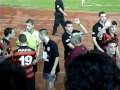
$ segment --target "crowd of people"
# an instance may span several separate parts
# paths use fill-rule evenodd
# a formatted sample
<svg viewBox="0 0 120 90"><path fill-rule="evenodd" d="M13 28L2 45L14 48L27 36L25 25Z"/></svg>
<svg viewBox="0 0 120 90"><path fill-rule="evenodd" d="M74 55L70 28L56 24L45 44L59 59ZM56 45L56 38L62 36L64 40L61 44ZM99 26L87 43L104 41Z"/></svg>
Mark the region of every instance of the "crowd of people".
<svg viewBox="0 0 120 90"><path fill-rule="evenodd" d="M88 50L88 49L85 44L82 44L81 38L88 33L88 31L78 18L75 19L75 23L80 27L80 30L74 30L73 26L73 22L69 20L67 21L64 20L64 16L65 16L69 15L64 11L64 6L62 0L56 0L55 3L55 18L53 27L53 31L52 35L56 37L57 35L58 37L57 29L59 25L60 22L63 28L63 33L61 39L62 44L63 42L64 52L65 80L62 82L64 82L65 90L120 90L120 57L118 41L118 37L115 33L116 30L117 32L117 22L114 20L107 20L106 15L107 14L103 11L99 12L99 19L97 23L93 26L93 30L91 35L94 46L94 50ZM16 90L35 90L35 75L37 71L37 62L42 59L44 62L43 73L43 77L47 82L47 90L56 90L55 87L55 82L57 81L58 77L58 73L60 72L59 59L60 58L59 51L57 43L50 38L48 34L48 30L44 28L38 31L34 29L34 22L32 19L28 19L25 23L26 25L26 29L20 32L20 33L16 42L17 49L13 50L10 41L15 35L14 29L10 27L5 28L4 33L4 37L0 41L0 85L3 85L0 88L5 88L2 90L9 90L7 89ZM41 49L41 44L43 48L44 49ZM40 50L42 50L42 54L41 52L40 54Z"/></svg>

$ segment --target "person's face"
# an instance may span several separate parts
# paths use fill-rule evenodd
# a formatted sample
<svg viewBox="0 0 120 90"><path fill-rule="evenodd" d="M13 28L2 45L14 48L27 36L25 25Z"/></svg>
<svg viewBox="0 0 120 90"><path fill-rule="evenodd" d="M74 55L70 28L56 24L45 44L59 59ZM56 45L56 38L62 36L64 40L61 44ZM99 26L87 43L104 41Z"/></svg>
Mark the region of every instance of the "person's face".
<svg viewBox="0 0 120 90"><path fill-rule="evenodd" d="M13 29L10 35L9 33L9 37L11 38L14 38L15 37L15 33Z"/></svg>
<svg viewBox="0 0 120 90"><path fill-rule="evenodd" d="M31 31L34 27L35 26L30 23L26 23L26 29L28 32L32 32Z"/></svg>
<svg viewBox="0 0 120 90"><path fill-rule="evenodd" d="M117 25L113 25L109 27L109 31L112 33L116 33L115 32L117 29Z"/></svg>
<svg viewBox="0 0 120 90"><path fill-rule="evenodd" d="M106 19L106 14L100 14L100 16L99 17L101 22L105 23Z"/></svg>
<svg viewBox="0 0 120 90"><path fill-rule="evenodd" d="M110 55L114 55L116 51L116 43L109 43L109 44L106 48L108 54Z"/></svg>
<svg viewBox="0 0 120 90"><path fill-rule="evenodd" d="M73 24L67 24L65 28L67 32L68 31L70 33L72 33L73 29Z"/></svg>
<svg viewBox="0 0 120 90"><path fill-rule="evenodd" d="M40 33L39 36L42 42L43 40L44 42L44 35Z"/></svg>

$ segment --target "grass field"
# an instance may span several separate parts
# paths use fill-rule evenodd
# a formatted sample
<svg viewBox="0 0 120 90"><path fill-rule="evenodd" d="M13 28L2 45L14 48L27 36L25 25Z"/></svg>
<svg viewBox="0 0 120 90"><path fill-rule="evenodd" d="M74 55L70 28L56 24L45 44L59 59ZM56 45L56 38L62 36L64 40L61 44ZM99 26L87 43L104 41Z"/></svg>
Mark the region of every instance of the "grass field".
<svg viewBox="0 0 120 90"><path fill-rule="evenodd" d="M103 10L106 11L119 12L120 10L120 0L85 0L85 4L83 7L81 4L81 0L63 0L64 4L66 10L75 10L90 11L99 11ZM0 0L0 5L16 6L32 7L39 8L43 8L54 9L54 1L56 0Z"/></svg>

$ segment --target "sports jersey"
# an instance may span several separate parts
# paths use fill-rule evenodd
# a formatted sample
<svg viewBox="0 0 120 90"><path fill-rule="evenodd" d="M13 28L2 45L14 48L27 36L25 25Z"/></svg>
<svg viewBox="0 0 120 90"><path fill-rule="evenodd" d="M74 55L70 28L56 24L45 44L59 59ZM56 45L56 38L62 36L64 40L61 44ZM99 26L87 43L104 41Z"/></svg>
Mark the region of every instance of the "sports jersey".
<svg viewBox="0 0 120 90"><path fill-rule="evenodd" d="M5 48L6 48L5 55L9 54L13 51L12 50L10 43L7 39L3 38L4 39L0 40L0 57L4 56L3 55L3 48ZM12 58L7 58L7 60L11 59ZM5 46L6 46L7 47L5 47Z"/></svg>
<svg viewBox="0 0 120 90"><path fill-rule="evenodd" d="M41 41L39 37L39 32L35 30L34 30L32 34L30 33L26 30L24 31L20 34L25 34L25 35L27 39L28 46L36 50L37 50L37 48ZM19 41L16 42L19 43Z"/></svg>
<svg viewBox="0 0 120 90"><path fill-rule="evenodd" d="M32 78L34 76L33 67L32 63L35 58L36 58L36 54L35 50L27 46L20 46L19 48L14 51L13 56L13 62L17 63L25 68L26 72L27 78Z"/></svg>
<svg viewBox="0 0 120 90"><path fill-rule="evenodd" d="M59 57L58 47L56 43L52 40L49 40L49 42L47 44L43 43L44 49L44 53L45 51L47 55L46 56L47 60L44 60L44 68L43 72L50 74L51 71L53 67L55 60L56 57ZM59 65L59 62L56 68L56 72L57 74L60 70Z"/></svg>
<svg viewBox="0 0 120 90"><path fill-rule="evenodd" d="M114 37L109 34L111 33L108 32L103 34L102 43L102 47L105 51L107 41L108 41L112 38L116 38L117 41L116 42L118 45L118 37L115 33L114 36Z"/></svg>

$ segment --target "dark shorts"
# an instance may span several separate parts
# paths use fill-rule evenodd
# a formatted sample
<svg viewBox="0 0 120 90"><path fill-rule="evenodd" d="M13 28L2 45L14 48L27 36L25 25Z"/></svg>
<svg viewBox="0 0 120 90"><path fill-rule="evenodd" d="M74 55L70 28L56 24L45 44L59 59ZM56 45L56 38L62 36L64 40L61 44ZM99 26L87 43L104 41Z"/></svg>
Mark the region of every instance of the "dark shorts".
<svg viewBox="0 0 120 90"><path fill-rule="evenodd" d="M57 81L57 74L54 75L46 73L43 73L43 78L47 80L49 82L53 82Z"/></svg>
<svg viewBox="0 0 120 90"><path fill-rule="evenodd" d="M28 90L35 90L35 77L31 77L33 78L28 78L27 81L27 86Z"/></svg>

